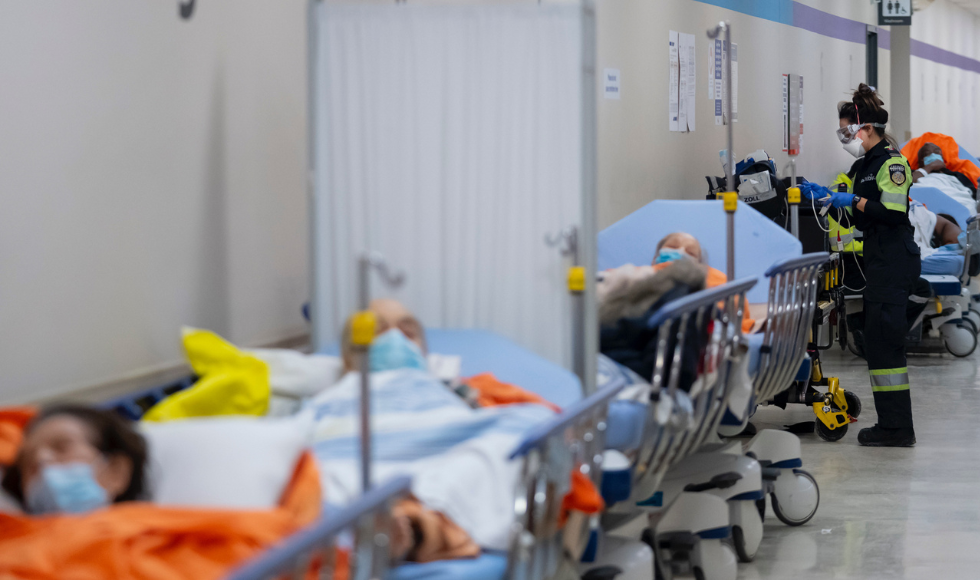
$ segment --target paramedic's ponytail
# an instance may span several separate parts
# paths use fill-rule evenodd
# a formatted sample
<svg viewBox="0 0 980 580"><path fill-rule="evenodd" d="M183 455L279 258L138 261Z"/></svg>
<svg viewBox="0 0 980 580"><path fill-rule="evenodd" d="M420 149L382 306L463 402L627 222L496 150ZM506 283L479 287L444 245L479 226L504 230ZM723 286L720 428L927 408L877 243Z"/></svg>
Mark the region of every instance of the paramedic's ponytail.
<svg viewBox="0 0 980 580"><path fill-rule="evenodd" d="M843 101L838 105L839 119L845 119L852 124L876 123L882 125L887 125L889 114L875 89L862 82L853 94L851 101ZM875 134L884 139L897 148L897 144L893 137L885 132L884 127L877 127L872 128Z"/></svg>

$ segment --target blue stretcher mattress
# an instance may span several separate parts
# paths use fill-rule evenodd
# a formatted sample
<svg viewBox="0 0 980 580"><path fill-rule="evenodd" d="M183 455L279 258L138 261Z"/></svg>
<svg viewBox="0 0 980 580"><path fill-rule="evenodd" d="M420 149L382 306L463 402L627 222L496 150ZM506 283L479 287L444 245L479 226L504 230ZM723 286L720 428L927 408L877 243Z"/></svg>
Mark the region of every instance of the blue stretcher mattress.
<svg viewBox="0 0 980 580"><path fill-rule="evenodd" d="M657 242L671 232L687 232L697 238L706 254L709 265L724 272L727 258L726 217L721 201L655 200L600 232L598 236L598 267L600 271L631 263L635 265L648 265L652 263ZM740 279L748 277L762 277L767 269L777 261L802 255L802 244L783 228L754 209L740 202L735 217L736 277ZM765 303L768 299L768 284L763 282L747 292L749 303Z"/></svg>
<svg viewBox="0 0 980 580"><path fill-rule="evenodd" d="M507 558L505 554L490 552L485 552L475 559L471 560L449 560L420 564L402 564L388 573L387 580L455 580L459 579L472 580L499 580L505 575Z"/></svg>
<svg viewBox="0 0 980 580"><path fill-rule="evenodd" d="M964 262L964 257L958 253L947 251L938 251L930 256L921 260L921 274L926 275L949 275L958 276L963 272Z"/></svg>
<svg viewBox="0 0 980 580"><path fill-rule="evenodd" d="M967 226L967 221L971 216L970 212L963 205L940 190L936 188L917 185L913 185L909 191L909 195L913 200L918 201L925 205L929 210L937 214L941 213L950 215L955 219L960 228L965 230Z"/></svg>
<svg viewBox="0 0 980 580"><path fill-rule="evenodd" d="M496 333L480 329L426 329L429 352L461 356L462 376L471 376L488 372L492 373L500 380L531 391L560 407L564 407L582 398L580 382L574 373L524 348Z"/></svg>

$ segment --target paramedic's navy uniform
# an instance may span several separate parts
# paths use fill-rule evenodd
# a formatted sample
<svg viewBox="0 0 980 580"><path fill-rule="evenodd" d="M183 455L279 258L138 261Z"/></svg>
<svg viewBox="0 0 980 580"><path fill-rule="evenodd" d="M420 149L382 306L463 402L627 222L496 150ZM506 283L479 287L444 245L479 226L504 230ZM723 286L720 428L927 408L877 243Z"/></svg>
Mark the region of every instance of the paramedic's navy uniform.
<svg viewBox="0 0 980 580"><path fill-rule="evenodd" d="M867 200L864 211L852 210L855 226L864 232L864 271L867 281L864 297L865 325L865 349L879 425L887 429L913 428L909 381L906 360L905 339L908 329L906 310L909 293L921 273L920 251L913 238L913 230L908 217L908 191L912 181L908 162L900 153L883 140L868 151L858 166L853 183L852 193Z"/></svg>

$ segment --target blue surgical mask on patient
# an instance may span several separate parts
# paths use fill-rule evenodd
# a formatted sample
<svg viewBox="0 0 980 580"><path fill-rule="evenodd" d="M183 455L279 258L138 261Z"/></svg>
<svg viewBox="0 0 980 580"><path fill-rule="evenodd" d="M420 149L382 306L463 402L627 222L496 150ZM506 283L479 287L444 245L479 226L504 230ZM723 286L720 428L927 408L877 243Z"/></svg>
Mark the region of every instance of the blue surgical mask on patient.
<svg viewBox="0 0 980 580"><path fill-rule="evenodd" d="M662 248L658 253L654 261L654 264L658 264L676 261L685 258L690 257L683 250L668 248Z"/></svg>
<svg viewBox="0 0 980 580"><path fill-rule="evenodd" d="M375 372L406 368L425 370L427 366L427 362L418 345L411 341L399 329L391 329L376 337L370 347L369 353L370 371Z"/></svg>
<svg viewBox="0 0 980 580"><path fill-rule="evenodd" d="M923 159L922 165L925 166L937 161L943 161L943 157L939 154L934 153L927 156Z"/></svg>
<svg viewBox="0 0 980 580"><path fill-rule="evenodd" d="M107 493L97 482L91 465L86 463L71 463L45 466L29 485L25 494L25 502L28 512L35 515L58 513L84 513L110 504Z"/></svg>

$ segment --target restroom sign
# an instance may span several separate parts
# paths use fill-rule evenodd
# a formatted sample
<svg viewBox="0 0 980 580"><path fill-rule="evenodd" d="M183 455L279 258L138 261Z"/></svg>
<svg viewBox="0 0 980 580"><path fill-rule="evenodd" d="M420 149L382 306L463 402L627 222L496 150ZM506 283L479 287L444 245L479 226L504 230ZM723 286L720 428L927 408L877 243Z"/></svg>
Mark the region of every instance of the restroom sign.
<svg viewBox="0 0 980 580"><path fill-rule="evenodd" d="M605 68L604 71L604 98L609 99L620 100L621 96L620 87L620 69Z"/></svg>
<svg viewBox="0 0 980 580"><path fill-rule="evenodd" d="M879 0L878 9L878 25L899 25L910 26L912 17L912 0Z"/></svg>

